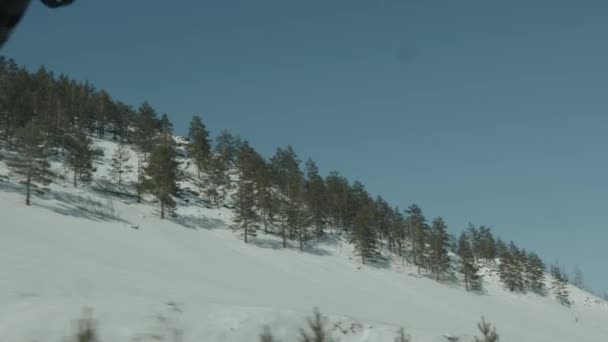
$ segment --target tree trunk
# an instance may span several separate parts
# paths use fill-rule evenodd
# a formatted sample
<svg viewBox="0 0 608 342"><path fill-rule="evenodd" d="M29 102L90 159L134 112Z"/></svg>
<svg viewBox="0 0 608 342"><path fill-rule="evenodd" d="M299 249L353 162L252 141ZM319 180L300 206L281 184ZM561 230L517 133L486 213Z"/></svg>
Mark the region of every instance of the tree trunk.
<svg viewBox="0 0 608 342"><path fill-rule="evenodd" d="M73 185L75 187L77 187L77 171L75 170L74 169Z"/></svg>
<svg viewBox="0 0 608 342"><path fill-rule="evenodd" d="M31 171L28 173L26 184L26 205L30 206L30 193L31 179L31 175L29 174Z"/></svg>
<svg viewBox="0 0 608 342"><path fill-rule="evenodd" d="M286 248L286 237L285 226L283 222L282 227L282 234L283 248Z"/></svg>
<svg viewBox="0 0 608 342"><path fill-rule="evenodd" d="M162 200L160 201L161 209L161 219L164 219L165 218L164 211L164 201Z"/></svg>

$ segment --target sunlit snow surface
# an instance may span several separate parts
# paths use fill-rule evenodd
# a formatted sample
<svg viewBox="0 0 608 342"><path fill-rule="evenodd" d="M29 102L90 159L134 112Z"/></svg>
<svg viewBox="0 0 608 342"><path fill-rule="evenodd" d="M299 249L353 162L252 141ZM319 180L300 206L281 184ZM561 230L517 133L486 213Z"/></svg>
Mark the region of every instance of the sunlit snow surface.
<svg viewBox="0 0 608 342"><path fill-rule="evenodd" d="M92 308L103 342L170 340L177 334L185 341L256 341L266 324L280 341L297 341L299 328L305 327L305 320L316 306L328 317L327 328L339 341L392 341L398 328L402 326L415 342L446 341L445 335L460 337L460 341L470 341L476 333L476 324L482 316L497 327L502 342L608 342L608 307L606 303L581 290L569 288L574 304L570 309L560 306L553 298L509 293L502 288L495 275L485 276L486 295L469 294L457 285L443 285L424 277L418 277L414 268L397 259L387 265L361 266L351 247L343 238L336 235L302 253L295 247L284 250L279 239L261 233L247 245L229 227L232 214L229 209L207 209L190 198L189 204L180 200L176 219L160 221L157 208L151 200L139 205L131 198L94 191L99 184L76 189L70 184L71 174L59 163L54 163L54 170L67 177L34 196L31 207L25 207L20 181L0 162L0 185L0 341L20 342L43 341L63 341L73 329L73 320L81 316L84 308ZM95 175L97 181L107 178L114 142L96 141L105 153ZM197 191L197 186L186 181L181 185Z"/></svg>

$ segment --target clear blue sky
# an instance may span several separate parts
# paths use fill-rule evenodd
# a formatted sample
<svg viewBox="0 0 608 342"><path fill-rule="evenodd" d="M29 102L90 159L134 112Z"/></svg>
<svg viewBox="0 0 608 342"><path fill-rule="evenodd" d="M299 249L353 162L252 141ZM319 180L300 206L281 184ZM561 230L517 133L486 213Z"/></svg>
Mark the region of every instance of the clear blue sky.
<svg viewBox="0 0 608 342"><path fill-rule="evenodd" d="M79 1L71 7L51 12L35 0L26 18L2 52L33 69L42 64L108 90L115 97L135 105L146 99L172 118L179 133L184 133L192 114L200 114L214 134L226 127L249 139L264 155L270 155L278 145L292 144L303 159L312 155L323 171L338 170L350 178L361 180L373 194L380 194L401 208L418 202L429 217L442 215L455 232L470 222L489 225L499 234L539 253L549 262L558 260L569 268L578 263L594 290L608 290L608 182L608 42L608 4L604 1L331 1L179 1L137 0Z"/></svg>

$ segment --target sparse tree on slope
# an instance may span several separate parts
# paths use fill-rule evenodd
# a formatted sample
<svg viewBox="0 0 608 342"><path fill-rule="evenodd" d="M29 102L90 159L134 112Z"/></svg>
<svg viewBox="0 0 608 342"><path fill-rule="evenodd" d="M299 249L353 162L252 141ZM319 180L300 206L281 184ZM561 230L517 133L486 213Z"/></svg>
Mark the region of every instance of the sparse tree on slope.
<svg viewBox="0 0 608 342"><path fill-rule="evenodd" d="M148 102L144 102L139 108L136 116L135 127L135 143L138 148L143 154L144 160L147 160L148 154L151 152L155 145L154 143L158 133L160 124L158 120L156 111L150 106Z"/></svg>
<svg viewBox="0 0 608 342"><path fill-rule="evenodd" d="M345 219L347 208L349 183L347 179L343 177L336 171L332 171L326 178L327 205L328 217L330 219L331 225L335 228L345 228Z"/></svg>
<svg viewBox="0 0 608 342"><path fill-rule="evenodd" d="M210 147L209 134L200 117L194 116L190 124L189 135L190 143L188 147L188 152L190 157L193 161L197 168L198 178L200 179L202 170L204 169L205 165L209 158L210 154Z"/></svg>
<svg viewBox="0 0 608 342"><path fill-rule="evenodd" d="M255 164L254 166L255 151L245 142L239 153L237 161L237 168L239 172L239 177L237 189L233 197L235 214L235 230L242 230L245 243L248 243L248 236L255 233L259 217L256 210L255 175Z"/></svg>
<svg viewBox="0 0 608 342"><path fill-rule="evenodd" d="M476 264L471 245L468 236L464 233L462 233L458 241L458 248L457 253L459 257L459 272L463 275L466 291L480 291L482 288L481 276L478 274L479 270Z"/></svg>
<svg viewBox="0 0 608 342"><path fill-rule="evenodd" d="M173 140L169 134L166 134L161 136L157 145L152 151L150 155L148 164L145 169L145 174L147 178L145 182L145 188L153 194L160 202L160 213L161 219L165 219L165 211L168 210L172 212L176 204L172 197L178 190L177 183L179 174L178 165L175 148Z"/></svg>
<svg viewBox="0 0 608 342"><path fill-rule="evenodd" d="M450 265L451 261L448 252L450 236L447 231L447 226L441 217L437 217L432 223L430 234L430 262L431 268L436 280L439 280L441 275L446 274L450 269Z"/></svg>
<svg viewBox="0 0 608 342"><path fill-rule="evenodd" d="M207 196L210 197L213 204L218 206L223 201L230 186L230 181L228 165L224 160L222 155L211 155L206 168L209 178L209 185L206 189Z"/></svg>
<svg viewBox="0 0 608 342"><path fill-rule="evenodd" d="M354 220L354 228L352 234L352 239L355 245L355 249L361 257L363 265L367 260L371 259L378 255L377 238L373 225L375 220L374 215L375 215L373 205L370 199L363 203Z"/></svg>
<svg viewBox="0 0 608 342"><path fill-rule="evenodd" d="M515 244L511 242L507 251L502 253L499 271L501 280L510 291L525 291L524 276L524 265L520 256L523 254Z"/></svg>
<svg viewBox="0 0 608 342"><path fill-rule="evenodd" d="M257 172L257 179L256 183L257 187L257 205L261 212L261 217L265 233L269 233L269 227L273 225L280 208L279 199L277 195L277 191L274 185L273 173L269 164L262 160L260 167Z"/></svg>
<svg viewBox="0 0 608 342"><path fill-rule="evenodd" d="M532 252L528 254L526 266L526 277L528 286L530 290L538 294L544 295L545 291L545 286L544 282L545 276L545 266L541 258L535 253Z"/></svg>
<svg viewBox="0 0 608 342"><path fill-rule="evenodd" d="M428 227L426 223L426 219L423 214L421 209L418 205L414 204L405 211L408 215L407 222L409 230L409 234L412 244L412 252L414 264L418 266L418 273L421 274L421 267L426 267L427 263L427 249Z"/></svg>
<svg viewBox="0 0 608 342"><path fill-rule="evenodd" d="M555 296L559 303L565 306L570 306L571 304L569 297L569 293L567 289L568 279L566 274L562 271L558 265L551 265L552 285L552 289Z"/></svg>
<svg viewBox="0 0 608 342"><path fill-rule="evenodd" d="M227 163L228 168L234 166L238 156L240 143L240 138L234 135L227 130L222 130L216 139L215 151L223 157L222 160Z"/></svg>
<svg viewBox="0 0 608 342"><path fill-rule="evenodd" d="M27 126L16 130L17 146L18 155L14 158L8 161L8 166L16 173L25 177L26 195L26 205L30 205L31 189L32 184L38 183L45 184L50 183L52 175L49 169L49 164L47 160L47 150L44 139L38 126L31 121Z"/></svg>
<svg viewBox="0 0 608 342"><path fill-rule="evenodd" d="M132 166L128 163L130 159L130 154L129 150L127 146L121 142L116 149L112 157L111 167L110 174L120 188L122 183L124 176L132 171Z"/></svg>
<svg viewBox="0 0 608 342"><path fill-rule="evenodd" d="M322 237L325 222L326 196L325 184L323 178L319 175L319 171L315 163L311 158L306 163L305 169L306 167L307 181L305 195L306 203L309 209L312 220L315 230L317 241Z"/></svg>
<svg viewBox="0 0 608 342"><path fill-rule="evenodd" d="M93 145L93 141L83 132L78 132L67 139L67 148L69 155L66 162L73 172L73 186L77 186L78 181L85 182L90 182L92 179L92 175L95 170L93 163L100 154L99 150L95 149Z"/></svg>

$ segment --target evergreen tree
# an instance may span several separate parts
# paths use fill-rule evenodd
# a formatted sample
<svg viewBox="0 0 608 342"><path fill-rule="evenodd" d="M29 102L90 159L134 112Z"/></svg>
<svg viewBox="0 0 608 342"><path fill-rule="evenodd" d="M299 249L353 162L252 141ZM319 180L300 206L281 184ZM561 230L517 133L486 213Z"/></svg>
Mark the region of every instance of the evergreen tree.
<svg viewBox="0 0 608 342"><path fill-rule="evenodd" d="M409 234L412 244L412 252L414 264L418 266L418 273L420 274L421 267L426 267L427 263L427 244L428 226L426 223L426 219L423 214L421 209L417 204L413 204L405 211L408 215L407 222L409 230Z"/></svg>
<svg viewBox="0 0 608 342"><path fill-rule="evenodd" d="M281 219L281 228L280 232L283 242L285 247L287 238L293 239L297 236L302 237L306 236L299 230L307 228L304 225L300 224L303 218L302 214L303 206L303 188L304 180L302 171L300 169L300 162L291 146L284 149L278 148L275 154L270 160L270 164L276 180L278 188L283 197L279 203L281 207L280 211Z"/></svg>
<svg viewBox="0 0 608 342"><path fill-rule="evenodd" d="M545 277L545 266L541 258L537 254L530 252L527 257L526 270L526 276L528 288L535 293L543 295L545 291L545 285L544 281Z"/></svg>
<svg viewBox="0 0 608 342"><path fill-rule="evenodd" d="M130 159L130 153L128 147L123 143L119 143L112 157L111 167L110 174L120 188L121 184L122 186L123 175L130 173L133 169L131 165L128 163Z"/></svg>
<svg viewBox="0 0 608 342"><path fill-rule="evenodd" d="M513 242L511 242L507 251L504 252L500 257L500 261L499 272L501 280L510 291L524 291L523 272L523 268L519 257L520 251Z"/></svg>
<svg viewBox="0 0 608 342"><path fill-rule="evenodd" d="M478 234L478 239L476 255L478 258L482 258L488 260L494 260L497 256L497 251L496 242L490 228L483 225L479 227Z"/></svg>
<svg viewBox="0 0 608 342"><path fill-rule="evenodd" d="M138 148L143 154L144 161L147 161L148 154L151 152L155 145L154 143L157 137L159 129L159 123L156 111L152 108L148 102L144 102L138 109L135 125L135 143Z"/></svg>
<svg viewBox="0 0 608 342"><path fill-rule="evenodd" d="M277 214L279 210L279 201L274 184L272 169L265 161L262 161L257 172L257 196L258 206L261 212L261 219L263 223L265 233L269 233L269 227L273 225Z"/></svg>
<svg viewBox="0 0 608 342"><path fill-rule="evenodd" d="M324 179L319 174L318 168L313 160L309 159L306 163L307 183L305 194L306 204L310 211L310 215L315 229L315 234L318 242L322 236L325 220L326 198L326 192Z"/></svg>
<svg viewBox="0 0 608 342"><path fill-rule="evenodd" d="M457 253L459 257L459 272L463 275L466 291L481 291L482 287L482 283L481 276L478 274L479 270L476 264L471 245L468 236L463 232L458 239L458 248Z"/></svg>
<svg viewBox="0 0 608 342"><path fill-rule="evenodd" d="M137 199L137 203L141 203L142 197L146 190L146 179L145 175L146 167L146 163L144 159L143 153L138 152L136 155L137 160L136 173L136 182L135 187Z"/></svg>
<svg viewBox="0 0 608 342"><path fill-rule="evenodd" d="M436 280L439 280L441 276L446 274L450 269L450 265L451 261L448 252L450 237L447 231L447 226L441 217L437 217L432 223L430 234L430 262L431 268Z"/></svg>
<svg viewBox="0 0 608 342"><path fill-rule="evenodd" d="M506 243L500 238L499 237L496 241L496 256L499 257L505 253L508 252L508 247Z"/></svg>
<svg viewBox="0 0 608 342"><path fill-rule="evenodd" d="M355 249L361 257L363 265L368 260L374 258L379 254L377 247L377 237L373 225L375 220L373 204L370 198L364 203L362 205L354 219L354 227L351 238L355 245Z"/></svg>
<svg viewBox="0 0 608 342"><path fill-rule="evenodd" d="M164 135L172 135L173 129L173 125L170 121L167 114L163 113L160 120L158 124L160 133Z"/></svg>
<svg viewBox="0 0 608 342"><path fill-rule="evenodd" d="M237 168L239 172L239 177L237 189L233 197L235 214L234 220L236 224L234 227L235 230L242 230L245 243L248 243L248 235L254 235L256 230L259 219L255 206L256 202L255 181L255 151L246 142L240 150L237 161Z"/></svg>
<svg viewBox="0 0 608 342"><path fill-rule="evenodd" d="M218 154L219 155L211 155L206 168L209 178L209 185L205 191L207 195L211 200L214 205L219 205L225 198L230 186L230 179L228 171L228 165L223 156Z"/></svg>
<svg viewBox="0 0 608 342"><path fill-rule="evenodd" d="M399 208L395 207L392 211L391 225L390 230L391 239L388 246L393 248L399 256L403 256L403 249L407 233L405 219Z"/></svg>
<svg viewBox="0 0 608 342"><path fill-rule="evenodd" d="M571 304L569 297L569 293L567 289L568 279L567 275L562 271L558 265L551 265L552 285L552 289L555 296L559 303L565 306L570 306Z"/></svg>
<svg viewBox="0 0 608 342"><path fill-rule="evenodd" d="M326 178L327 208L328 216L333 227L336 228L345 228L346 215L347 209L349 183L347 179L341 176L338 172L332 171Z"/></svg>
<svg viewBox="0 0 608 342"><path fill-rule="evenodd" d="M100 154L100 151L94 148L92 140L83 132L78 132L73 135L68 137L66 141L66 148L69 153L69 155L66 161L68 166L73 170L73 186L77 186L78 181L85 182L90 182L92 179L92 175L95 170L94 166L94 162Z"/></svg>
<svg viewBox="0 0 608 342"><path fill-rule="evenodd" d="M44 138L41 133L40 129L34 122L30 122L27 126L17 129L16 133L17 143L17 155L8 161L8 165L12 171L24 177L26 189L26 205L30 205L31 189L32 184L38 183L45 184L50 183L52 175L49 169L49 164L47 160L47 149Z"/></svg>
<svg viewBox="0 0 608 342"><path fill-rule="evenodd" d="M145 168L145 174L146 178L145 185L145 189L151 193L159 200L160 206L160 215L161 219L165 219L165 213L168 209L171 213L174 209L176 204L172 197L178 191L177 182L179 173L175 147L172 137L168 134L163 134L159 139L158 143L151 152L148 163Z"/></svg>
<svg viewBox="0 0 608 342"><path fill-rule="evenodd" d="M391 228L394 218L392 209L388 203L380 196L378 196L375 201L374 205L375 205L376 218L375 227L377 228L378 240L380 244L380 248L382 248L382 244L384 240L387 240L390 250L393 243L393 238Z"/></svg>
<svg viewBox="0 0 608 342"><path fill-rule="evenodd" d="M188 148L189 157L193 160L198 172L198 178L200 179L202 170L204 169L205 165L209 158L210 154L210 147L209 134L200 117L194 116L191 122L188 136L190 140Z"/></svg>
<svg viewBox="0 0 608 342"><path fill-rule="evenodd" d="M475 342L497 342L499 341L499 337L497 333L496 334L496 329L492 327L489 323L486 323L484 318L482 316L482 321L478 324L478 328L482 334L483 336L481 339L477 337L475 337Z"/></svg>
<svg viewBox="0 0 608 342"><path fill-rule="evenodd" d="M222 160L226 162L229 168L230 167L234 166L239 152L239 138L234 136L232 133L227 130L222 130L216 139L215 151L223 157Z"/></svg>

